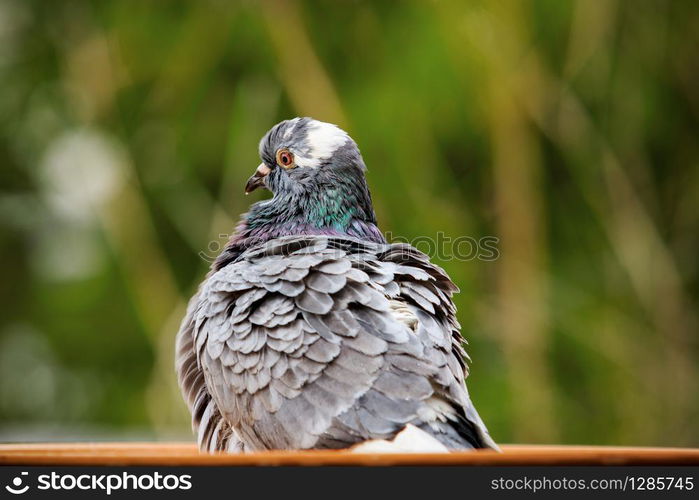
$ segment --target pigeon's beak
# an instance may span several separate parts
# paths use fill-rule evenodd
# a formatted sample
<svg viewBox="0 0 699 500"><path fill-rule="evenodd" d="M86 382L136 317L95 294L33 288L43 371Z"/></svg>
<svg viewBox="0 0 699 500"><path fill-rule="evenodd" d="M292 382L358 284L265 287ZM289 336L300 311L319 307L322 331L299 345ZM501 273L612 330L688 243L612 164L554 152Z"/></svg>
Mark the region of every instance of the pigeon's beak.
<svg viewBox="0 0 699 500"><path fill-rule="evenodd" d="M245 193L246 195L250 193L259 187L263 187L265 178L272 170L263 163L261 163L257 168L255 172L248 180L245 187Z"/></svg>

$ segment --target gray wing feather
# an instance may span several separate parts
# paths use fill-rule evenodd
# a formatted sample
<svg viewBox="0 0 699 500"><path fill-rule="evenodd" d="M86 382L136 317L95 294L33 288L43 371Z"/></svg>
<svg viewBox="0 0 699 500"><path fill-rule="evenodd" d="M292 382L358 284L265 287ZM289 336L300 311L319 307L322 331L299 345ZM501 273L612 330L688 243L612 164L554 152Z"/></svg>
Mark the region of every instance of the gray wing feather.
<svg viewBox="0 0 699 500"><path fill-rule="evenodd" d="M426 256L408 245L379 245L351 239L320 236L279 238L243 254L240 259L211 274L192 300L178 336L178 374L181 387L192 413L200 447L205 450L345 447L366 439L391 437L409 422L419 426L450 447L495 447L470 400L463 381L467 368L451 296L457 289L441 269L429 263Z"/></svg>

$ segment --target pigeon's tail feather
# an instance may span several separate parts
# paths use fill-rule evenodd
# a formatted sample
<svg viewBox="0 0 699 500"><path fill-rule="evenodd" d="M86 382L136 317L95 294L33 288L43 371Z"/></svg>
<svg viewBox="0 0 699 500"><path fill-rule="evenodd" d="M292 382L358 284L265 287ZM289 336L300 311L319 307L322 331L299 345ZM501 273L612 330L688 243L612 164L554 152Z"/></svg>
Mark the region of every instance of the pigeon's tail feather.
<svg viewBox="0 0 699 500"><path fill-rule="evenodd" d="M464 406L451 405L451 410L444 418L423 425L419 427L431 434L451 449L491 449L501 451L492 438L474 406L469 398Z"/></svg>
<svg viewBox="0 0 699 500"><path fill-rule="evenodd" d="M418 428L431 435L446 447L451 450L468 449L491 449L499 451L499 449L490 436L476 428L469 422L457 421L444 421L446 422L426 423L418 424Z"/></svg>

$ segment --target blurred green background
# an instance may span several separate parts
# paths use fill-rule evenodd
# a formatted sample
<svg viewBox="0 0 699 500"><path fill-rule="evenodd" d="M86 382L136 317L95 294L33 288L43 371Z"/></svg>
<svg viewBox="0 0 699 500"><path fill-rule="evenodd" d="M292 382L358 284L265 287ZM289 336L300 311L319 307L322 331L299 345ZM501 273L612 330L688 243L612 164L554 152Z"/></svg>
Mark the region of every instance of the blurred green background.
<svg viewBox="0 0 699 500"><path fill-rule="evenodd" d="M500 442L699 446L698 322L699 276L699 2L601 1L225 2L60 1L0 0L0 440L117 439L191 439L188 416L175 383L172 345L186 302L208 270L200 252L213 254L246 206L265 195L242 196L244 182L258 164L257 142L280 119L306 115L341 125L356 139L364 154L381 229L403 236L498 236L500 256L495 262L438 260L463 291L455 300L473 361L469 388L493 436Z"/></svg>

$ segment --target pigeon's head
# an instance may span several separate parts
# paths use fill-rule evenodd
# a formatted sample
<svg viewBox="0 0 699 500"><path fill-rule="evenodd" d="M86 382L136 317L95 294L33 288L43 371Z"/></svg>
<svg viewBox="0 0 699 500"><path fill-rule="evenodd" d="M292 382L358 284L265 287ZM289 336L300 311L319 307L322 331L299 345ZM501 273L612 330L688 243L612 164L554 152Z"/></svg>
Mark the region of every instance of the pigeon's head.
<svg viewBox="0 0 699 500"><path fill-rule="evenodd" d="M283 121L273 127L260 141L259 151L262 162L246 184L245 190L247 194L262 186L276 194L297 193L321 187L331 187L336 182L358 181L363 185L365 165L356 144L347 133L335 125L308 118L296 118Z"/></svg>
<svg viewBox="0 0 699 500"><path fill-rule="evenodd" d="M378 227L365 177L366 168L356 143L342 130L336 126L309 118L294 118L275 125L260 141L259 150L262 162L247 182L245 189L246 194L262 186L275 194L271 199L257 202L242 216L234 234L224 250L214 263L214 269L219 269L236 259L246 249L274 238L307 235L345 236L381 243L386 241Z"/></svg>

